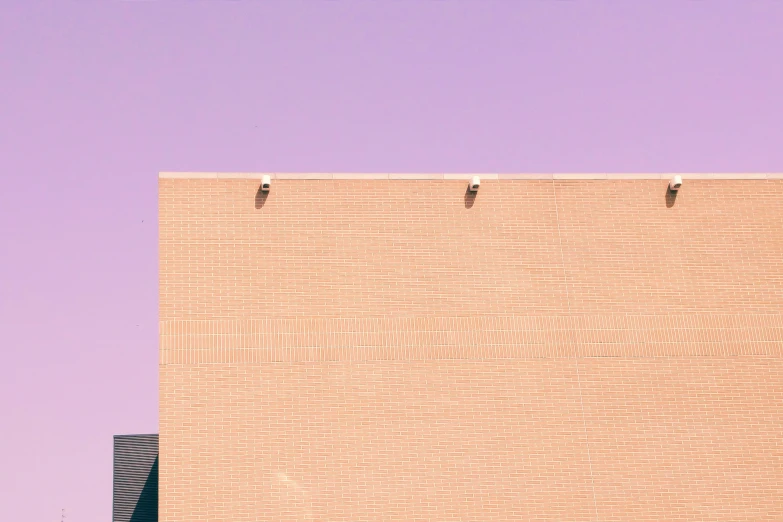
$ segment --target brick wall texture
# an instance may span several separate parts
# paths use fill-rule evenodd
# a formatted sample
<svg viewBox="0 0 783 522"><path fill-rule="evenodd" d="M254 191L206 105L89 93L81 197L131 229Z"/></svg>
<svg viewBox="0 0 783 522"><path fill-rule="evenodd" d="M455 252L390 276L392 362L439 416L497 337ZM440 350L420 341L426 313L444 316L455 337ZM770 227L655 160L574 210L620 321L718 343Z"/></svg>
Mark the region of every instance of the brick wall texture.
<svg viewBox="0 0 783 522"><path fill-rule="evenodd" d="M160 516L162 521L652 521L781 521L783 512L783 180L687 180L675 198L664 180L486 180L475 197L466 193L466 180L274 180L270 194L258 193L259 179L161 179L160 184Z"/></svg>

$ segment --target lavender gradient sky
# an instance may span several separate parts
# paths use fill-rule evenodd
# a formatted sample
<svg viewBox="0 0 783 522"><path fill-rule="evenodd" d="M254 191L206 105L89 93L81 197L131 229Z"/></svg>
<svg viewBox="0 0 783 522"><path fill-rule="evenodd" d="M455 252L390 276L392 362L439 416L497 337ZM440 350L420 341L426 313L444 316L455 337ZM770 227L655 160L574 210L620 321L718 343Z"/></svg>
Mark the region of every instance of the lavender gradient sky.
<svg viewBox="0 0 783 522"><path fill-rule="evenodd" d="M776 1L447 1L169 1L147 2L0 0L0 221L0 338L2 342L0 520L57 521L64 506L71 522L111 520L112 434L157 432L157 175L160 170L453 172L605 172L627 171L764 172L783 171L783 3Z"/></svg>

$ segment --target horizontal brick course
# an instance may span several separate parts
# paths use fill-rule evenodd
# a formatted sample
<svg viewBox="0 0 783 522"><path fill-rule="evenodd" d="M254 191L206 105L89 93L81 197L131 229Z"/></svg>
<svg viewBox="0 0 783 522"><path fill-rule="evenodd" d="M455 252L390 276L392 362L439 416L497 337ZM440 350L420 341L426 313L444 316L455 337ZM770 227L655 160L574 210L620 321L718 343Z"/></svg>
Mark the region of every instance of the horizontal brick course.
<svg viewBox="0 0 783 522"><path fill-rule="evenodd" d="M736 355L781 355L783 351L783 315L686 315L682 316L537 316L517 317L495 316L436 318L280 319L234 321L174 321L161 324L161 364L308 361L544 358L581 356L594 357L648 357Z"/></svg>

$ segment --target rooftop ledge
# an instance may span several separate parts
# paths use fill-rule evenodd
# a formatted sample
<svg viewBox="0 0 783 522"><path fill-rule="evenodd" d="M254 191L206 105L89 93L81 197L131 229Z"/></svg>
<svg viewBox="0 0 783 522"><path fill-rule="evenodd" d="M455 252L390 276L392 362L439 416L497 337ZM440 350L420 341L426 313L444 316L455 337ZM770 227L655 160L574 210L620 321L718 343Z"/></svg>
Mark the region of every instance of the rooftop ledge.
<svg viewBox="0 0 783 522"><path fill-rule="evenodd" d="M679 175L684 179L754 180L783 179L783 173L590 173L462 173L458 174L446 173L293 173L232 173L202 172L160 172L158 178L165 179L260 179L266 174L272 179L311 180L330 180L334 179L351 180L467 180L476 175L483 180L608 180L669 179L675 175Z"/></svg>

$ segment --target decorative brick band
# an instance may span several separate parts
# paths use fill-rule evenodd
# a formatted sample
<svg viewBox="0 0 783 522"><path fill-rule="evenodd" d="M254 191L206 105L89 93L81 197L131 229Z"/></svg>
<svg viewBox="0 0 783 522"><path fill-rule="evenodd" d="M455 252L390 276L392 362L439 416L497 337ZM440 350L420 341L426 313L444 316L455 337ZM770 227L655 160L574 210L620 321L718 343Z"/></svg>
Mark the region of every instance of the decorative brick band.
<svg viewBox="0 0 783 522"><path fill-rule="evenodd" d="M657 357L755 355L780 356L783 352L783 315L694 315L679 316L643 315L609 316L498 316L431 318L369 318L343 319L337 318L179 321L161 322L161 364L240 363L303 361L561 358L566 357Z"/></svg>
<svg viewBox="0 0 783 522"><path fill-rule="evenodd" d="M269 175L271 179L300 180L457 180L466 180L477 174L483 180L622 180L647 179L668 179L677 174L686 180L691 179L759 180L774 179L783 179L783 173L478 173L471 174L465 173L351 173L228 173L206 172L160 172L159 179L260 179L265 175Z"/></svg>

